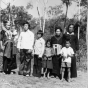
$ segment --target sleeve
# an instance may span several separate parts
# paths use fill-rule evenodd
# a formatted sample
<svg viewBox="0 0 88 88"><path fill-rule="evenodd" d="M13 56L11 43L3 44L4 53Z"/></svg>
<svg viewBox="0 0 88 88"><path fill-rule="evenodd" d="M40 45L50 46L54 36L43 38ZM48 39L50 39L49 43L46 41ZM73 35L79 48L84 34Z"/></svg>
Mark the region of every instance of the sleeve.
<svg viewBox="0 0 88 88"><path fill-rule="evenodd" d="M45 40L43 40L42 43L42 47L41 51L39 55L39 57L42 57L44 53L45 47Z"/></svg>
<svg viewBox="0 0 88 88"><path fill-rule="evenodd" d="M54 51L52 47L51 50L51 55L54 55Z"/></svg>
<svg viewBox="0 0 88 88"><path fill-rule="evenodd" d="M33 51L34 41L34 34L32 34L31 39L31 45Z"/></svg>
<svg viewBox="0 0 88 88"><path fill-rule="evenodd" d="M62 39L62 47L66 46L65 45L66 36L65 35L67 34L63 34Z"/></svg>
<svg viewBox="0 0 88 88"><path fill-rule="evenodd" d="M63 47L60 52L61 55L63 52Z"/></svg>
<svg viewBox="0 0 88 88"><path fill-rule="evenodd" d="M71 47L71 54L74 54L74 51Z"/></svg>
<svg viewBox="0 0 88 88"><path fill-rule="evenodd" d="M75 42L76 50L79 50L79 43L78 38L79 37L75 36Z"/></svg>
<svg viewBox="0 0 88 88"><path fill-rule="evenodd" d="M34 56L35 48L35 44L36 40L34 39L33 49L32 53Z"/></svg>
<svg viewBox="0 0 88 88"><path fill-rule="evenodd" d="M21 33L18 39L17 44L17 48L20 49L21 49L21 43L22 37L22 33Z"/></svg>
<svg viewBox="0 0 88 88"><path fill-rule="evenodd" d="M51 37L50 43L51 47L53 47L53 43L52 40L53 42L53 37Z"/></svg>

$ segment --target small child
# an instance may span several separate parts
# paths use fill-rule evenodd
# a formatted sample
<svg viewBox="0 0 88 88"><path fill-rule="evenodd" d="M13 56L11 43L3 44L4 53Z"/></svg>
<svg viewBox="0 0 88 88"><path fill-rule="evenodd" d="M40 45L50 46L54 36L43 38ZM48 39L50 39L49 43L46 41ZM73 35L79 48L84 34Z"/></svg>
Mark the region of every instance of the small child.
<svg viewBox="0 0 88 88"><path fill-rule="evenodd" d="M50 42L50 40L47 40L46 45L45 52L44 53L43 64L44 76L45 77L47 73L47 78L51 77L50 76L50 74L53 68L52 64L52 60L53 50L51 47Z"/></svg>
<svg viewBox="0 0 88 88"><path fill-rule="evenodd" d="M72 48L70 46L70 42L71 41L67 40L66 41L65 47L62 48L60 53L62 56L62 62L61 66L62 70L62 81L63 81L65 69L67 68L68 74L68 82L70 82L70 72L71 64L71 60L74 54L74 52Z"/></svg>

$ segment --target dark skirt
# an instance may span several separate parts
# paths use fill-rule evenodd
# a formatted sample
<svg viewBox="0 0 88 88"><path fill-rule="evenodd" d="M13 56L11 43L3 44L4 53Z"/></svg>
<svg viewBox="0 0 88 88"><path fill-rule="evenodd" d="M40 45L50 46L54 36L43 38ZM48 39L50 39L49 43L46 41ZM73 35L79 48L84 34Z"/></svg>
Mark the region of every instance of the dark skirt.
<svg viewBox="0 0 88 88"><path fill-rule="evenodd" d="M43 60L42 63L42 67L45 68L53 69L52 60Z"/></svg>
<svg viewBox="0 0 88 88"><path fill-rule="evenodd" d="M38 55L34 55L34 61L33 72L33 76L40 77L41 77L41 73L42 65L42 58L38 58Z"/></svg>
<svg viewBox="0 0 88 88"><path fill-rule="evenodd" d="M13 58L8 58L4 56L3 57L3 71L8 74L10 74L11 70L13 70L17 68L16 57L16 55L13 55Z"/></svg>
<svg viewBox="0 0 88 88"><path fill-rule="evenodd" d="M77 77L77 73L76 62L76 57L74 57L76 56L72 57L71 66L71 78L76 78ZM66 68L65 73L65 77L67 80L68 73Z"/></svg>
<svg viewBox="0 0 88 88"><path fill-rule="evenodd" d="M76 58L75 55L72 59L71 68L71 77L73 78L77 77L77 71L76 62Z"/></svg>
<svg viewBox="0 0 88 88"><path fill-rule="evenodd" d="M16 58L16 54L14 53L13 55L13 42L10 41L10 40L5 44L5 48L3 54L3 71L7 73L8 73L12 72L10 71L17 68Z"/></svg>
<svg viewBox="0 0 88 88"><path fill-rule="evenodd" d="M61 59L59 55L55 55L52 57L53 69L52 71L53 75L61 77L60 73L61 65Z"/></svg>

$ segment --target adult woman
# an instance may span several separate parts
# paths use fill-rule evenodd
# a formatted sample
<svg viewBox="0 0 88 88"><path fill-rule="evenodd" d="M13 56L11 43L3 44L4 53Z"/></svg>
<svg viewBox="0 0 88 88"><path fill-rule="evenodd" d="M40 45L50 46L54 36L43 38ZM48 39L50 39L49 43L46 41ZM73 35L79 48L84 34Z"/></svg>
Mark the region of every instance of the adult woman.
<svg viewBox="0 0 88 88"><path fill-rule="evenodd" d="M66 40L69 39L70 39L71 46L73 49L75 53L76 53L76 52L79 48L78 39L75 33L74 32L74 26L75 25L71 24L68 26L68 30L67 31L63 36L64 44ZM76 57L74 56L73 60L72 58L71 71L71 77L77 77L77 73L76 64Z"/></svg>
<svg viewBox="0 0 88 88"><path fill-rule="evenodd" d="M63 40L62 35L62 31L61 27L55 27L55 37L54 35L51 39L51 46L53 47L54 51L54 55L52 59L53 67L53 68L52 72L55 77L58 77L56 76L60 77L60 73L61 61L60 56L59 56L61 48L62 48L63 41L62 38Z"/></svg>
<svg viewBox="0 0 88 88"><path fill-rule="evenodd" d="M14 47L13 42L12 32L10 30L10 26L7 22L6 26L5 28L3 24L2 23L2 27L5 32L6 36L6 39L4 41L4 45L5 49L4 47L3 58L3 70L5 74L9 74L12 72L10 71L17 68L16 62L16 58L13 58L13 45Z"/></svg>

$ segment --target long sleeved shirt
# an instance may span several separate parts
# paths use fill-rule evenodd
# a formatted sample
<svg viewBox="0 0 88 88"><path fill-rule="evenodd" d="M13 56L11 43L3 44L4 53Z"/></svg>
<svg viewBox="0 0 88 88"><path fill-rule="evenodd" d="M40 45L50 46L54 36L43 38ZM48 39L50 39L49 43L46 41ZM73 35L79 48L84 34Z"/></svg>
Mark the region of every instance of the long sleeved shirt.
<svg viewBox="0 0 88 88"><path fill-rule="evenodd" d="M44 53L45 47L45 41L42 37L40 38L35 41L34 48L34 54L39 55L39 57L42 57Z"/></svg>
<svg viewBox="0 0 88 88"><path fill-rule="evenodd" d="M25 31L27 32L21 32L20 37L19 35L18 41L17 48L22 49L29 49L33 50L34 38L34 34L29 30Z"/></svg>

